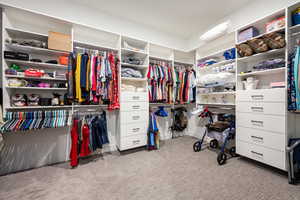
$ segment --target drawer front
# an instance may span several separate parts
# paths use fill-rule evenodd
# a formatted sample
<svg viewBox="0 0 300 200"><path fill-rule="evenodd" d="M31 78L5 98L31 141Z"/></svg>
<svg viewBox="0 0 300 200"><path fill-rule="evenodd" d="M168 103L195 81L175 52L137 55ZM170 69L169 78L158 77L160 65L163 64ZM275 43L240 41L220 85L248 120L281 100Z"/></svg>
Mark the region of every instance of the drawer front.
<svg viewBox="0 0 300 200"><path fill-rule="evenodd" d="M241 127L237 127L236 133L237 140L247 142L253 144L261 145L265 147L273 149L284 152L285 150L285 136L286 135L269 132L259 130L255 129Z"/></svg>
<svg viewBox="0 0 300 200"><path fill-rule="evenodd" d="M237 112L241 112L257 114L278 115L286 115L286 108L285 103L279 102L265 103L267 102L238 102L236 105L236 110Z"/></svg>
<svg viewBox="0 0 300 200"><path fill-rule="evenodd" d="M121 103L120 108L121 111L143 111L141 110L147 111L149 110L149 106L148 102L124 102L126 103Z"/></svg>
<svg viewBox="0 0 300 200"><path fill-rule="evenodd" d="M141 134L139 135L134 135L122 138L121 137L121 142L120 147L119 147L121 151L125 150L139 147L144 146L147 144L147 136L146 134L142 135Z"/></svg>
<svg viewBox="0 0 300 200"><path fill-rule="evenodd" d="M121 99L120 97L121 102L147 102L148 100L148 93L144 92L122 92L121 95Z"/></svg>
<svg viewBox="0 0 300 200"><path fill-rule="evenodd" d="M251 102L286 102L286 89L284 88L278 88L276 89L270 89L250 90L238 90L236 94L236 101L239 102L244 102L242 101Z"/></svg>
<svg viewBox="0 0 300 200"><path fill-rule="evenodd" d="M286 157L284 152L274 150L248 143L240 141L237 141L236 148L238 154L252 159L261 162L272 166L283 170L286 170Z"/></svg>
<svg viewBox="0 0 300 200"><path fill-rule="evenodd" d="M236 113L236 126L239 127L244 127L257 129L261 130L274 132L284 134L286 130L285 129L285 116L265 115L256 114L244 113Z"/></svg>
<svg viewBox="0 0 300 200"><path fill-rule="evenodd" d="M146 111L132 111L130 112L120 112L121 120L120 119L121 123L122 124L139 123L149 124L148 123L149 117L149 113Z"/></svg>
<svg viewBox="0 0 300 200"><path fill-rule="evenodd" d="M126 124L122 124L121 127L121 135L122 139L124 137L135 135L146 135L147 133L148 124L143 122L143 123Z"/></svg>

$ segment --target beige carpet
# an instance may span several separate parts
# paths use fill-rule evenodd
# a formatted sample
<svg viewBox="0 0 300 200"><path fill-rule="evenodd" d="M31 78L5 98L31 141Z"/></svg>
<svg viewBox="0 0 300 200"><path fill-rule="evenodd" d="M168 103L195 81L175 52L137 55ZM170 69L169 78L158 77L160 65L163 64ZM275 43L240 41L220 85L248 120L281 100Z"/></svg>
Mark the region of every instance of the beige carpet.
<svg viewBox="0 0 300 200"><path fill-rule="evenodd" d="M7 200L33 200L37 199L48 200L75 200L79 199L96 200L142 200L146 199L157 200L250 200L300 200L300 186L293 186L288 184L286 174L251 161L239 158L230 159L226 165L222 166L218 166L216 160L216 153L209 150L196 153L192 152L192 145L196 139L185 137L166 142L159 151L141 151L129 154L120 155L117 153L105 156L95 161L85 162L76 169L71 170L67 163L37 169L10 175L0 177L0 199Z"/></svg>

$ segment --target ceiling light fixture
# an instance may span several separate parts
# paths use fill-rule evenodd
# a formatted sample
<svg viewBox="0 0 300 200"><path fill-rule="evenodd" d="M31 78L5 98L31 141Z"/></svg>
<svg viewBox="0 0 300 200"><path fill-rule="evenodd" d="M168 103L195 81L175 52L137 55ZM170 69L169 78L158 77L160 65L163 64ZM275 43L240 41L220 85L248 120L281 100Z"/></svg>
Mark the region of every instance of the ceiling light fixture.
<svg viewBox="0 0 300 200"><path fill-rule="evenodd" d="M204 41L210 41L219 37L225 34L229 27L230 23L230 21L225 21L227 22L224 22L218 25L206 32L200 36L200 39Z"/></svg>

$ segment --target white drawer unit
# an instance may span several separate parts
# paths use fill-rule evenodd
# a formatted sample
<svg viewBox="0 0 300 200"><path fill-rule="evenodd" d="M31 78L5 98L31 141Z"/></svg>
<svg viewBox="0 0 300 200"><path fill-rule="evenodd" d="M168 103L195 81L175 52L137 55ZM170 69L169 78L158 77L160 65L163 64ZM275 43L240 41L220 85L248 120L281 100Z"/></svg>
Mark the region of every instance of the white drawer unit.
<svg viewBox="0 0 300 200"><path fill-rule="evenodd" d="M144 123L136 123L132 124L125 124L121 125L121 129L123 132L122 137L126 137L134 135L145 135L145 132L146 134L148 128L148 124Z"/></svg>
<svg viewBox="0 0 300 200"><path fill-rule="evenodd" d="M130 111L132 112L126 111L128 112L120 112L121 120L121 124L125 124L138 123L143 122L145 124L149 123L148 122L148 117L149 113L146 111Z"/></svg>
<svg viewBox="0 0 300 200"><path fill-rule="evenodd" d="M144 146L147 144L147 135L145 134L137 134L139 135L134 135L126 137L122 137L120 141L119 151L120 150L122 151L125 150L139 147Z"/></svg>
<svg viewBox="0 0 300 200"><path fill-rule="evenodd" d="M237 144L236 149L237 153L241 155L252 159L261 162L275 167L284 170L286 170L286 159L285 152L274 150L257 145L241 141L237 141Z"/></svg>
<svg viewBox="0 0 300 200"><path fill-rule="evenodd" d="M283 152L285 151L286 142L285 141L285 136L286 135L269 132L264 131L255 129L240 127L237 128L237 133L236 138L238 141L242 141L247 142L253 144L264 146L264 147L276 150Z"/></svg>
<svg viewBox="0 0 300 200"><path fill-rule="evenodd" d="M286 115L286 104L281 102L274 102L270 103L266 102L238 102L236 106L236 112L240 112L256 114L275 115Z"/></svg>
<svg viewBox="0 0 300 200"><path fill-rule="evenodd" d="M121 95L121 102L147 102L148 100L148 93L144 92L122 92Z"/></svg>
<svg viewBox="0 0 300 200"><path fill-rule="evenodd" d="M285 116L265 115L256 114L244 113L238 113L237 111L236 116L236 121L237 127L244 127L257 129L261 130L274 132L282 134L285 134L286 130L285 124L286 124ZM239 134L238 131L237 134Z"/></svg>
<svg viewBox="0 0 300 200"><path fill-rule="evenodd" d="M261 102L259 101L266 102L286 102L286 89L284 88L278 88L276 89L269 89L249 90L238 90L236 94L236 101L239 102Z"/></svg>
<svg viewBox="0 0 300 200"><path fill-rule="evenodd" d="M149 109L149 104L146 102L124 102L126 103L121 103L120 110L123 111L148 111Z"/></svg>

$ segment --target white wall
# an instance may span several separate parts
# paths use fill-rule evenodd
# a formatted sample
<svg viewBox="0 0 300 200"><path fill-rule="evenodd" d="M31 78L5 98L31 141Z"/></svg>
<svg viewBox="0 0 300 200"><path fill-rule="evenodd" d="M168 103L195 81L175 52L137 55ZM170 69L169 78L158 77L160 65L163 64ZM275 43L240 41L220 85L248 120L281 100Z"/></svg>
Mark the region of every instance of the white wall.
<svg viewBox="0 0 300 200"><path fill-rule="evenodd" d="M112 32L135 38L148 41L155 44L181 50L184 50L186 42L179 37L158 31L154 30L154 29L141 24L137 24L133 22L124 20L121 18L110 15L91 8L82 6L75 3L71 5L70 1L62 0L56 0L46 1L32 0L18 1L20 0L0 0L0 4L11 6L28 10L51 16L69 21L75 23L85 24L105 31Z"/></svg>
<svg viewBox="0 0 300 200"><path fill-rule="evenodd" d="M214 24L212 24L211 28L218 24L226 21L229 20L231 21L231 25L228 32L232 32L241 27L254 21L259 18L261 18L286 7L292 4L299 2L299 0L254 0L243 8L238 10L230 15L219 21L218 21ZM188 50L192 50L197 48L201 46L206 44L200 41L200 35L208 30L200 30L202 31L197 34L196 34L191 38L190 39L188 43L188 47L185 48Z"/></svg>

